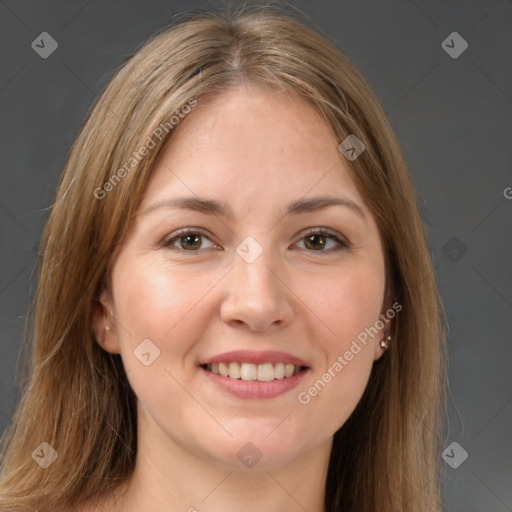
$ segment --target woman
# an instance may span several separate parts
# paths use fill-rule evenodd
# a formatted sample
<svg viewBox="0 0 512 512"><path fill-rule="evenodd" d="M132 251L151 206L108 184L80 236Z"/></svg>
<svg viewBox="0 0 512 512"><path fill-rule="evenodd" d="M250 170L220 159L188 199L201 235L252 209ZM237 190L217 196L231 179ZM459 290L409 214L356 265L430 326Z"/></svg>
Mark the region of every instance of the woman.
<svg viewBox="0 0 512 512"><path fill-rule="evenodd" d="M0 484L1 510L157 511L192 510L425 511L439 509L439 460L445 375L445 352L439 300L423 230L406 164L381 106L356 68L324 37L294 20L266 7L229 14L208 13L193 16L153 37L117 72L93 106L69 155L43 239L31 339L34 350L29 380L4 443Z"/></svg>

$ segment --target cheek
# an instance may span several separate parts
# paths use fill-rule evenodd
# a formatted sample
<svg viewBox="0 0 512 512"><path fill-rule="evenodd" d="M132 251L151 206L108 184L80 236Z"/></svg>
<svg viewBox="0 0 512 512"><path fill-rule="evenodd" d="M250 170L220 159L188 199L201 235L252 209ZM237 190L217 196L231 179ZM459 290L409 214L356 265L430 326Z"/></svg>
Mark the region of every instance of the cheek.
<svg viewBox="0 0 512 512"><path fill-rule="evenodd" d="M374 344L380 339L375 330L373 338L367 334L379 318L384 292L384 270L377 260L370 264L354 265L332 273L328 279L314 280L315 285L309 287L308 296L303 291L303 297L310 297L305 302L309 309L322 321L317 321L316 342L323 356L319 366L311 377L298 391L298 402L309 410L328 411L323 427L326 432L334 432L344 423L353 411L360 399L368 382L374 359Z"/></svg>
<svg viewBox="0 0 512 512"><path fill-rule="evenodd" d="M318 340L325 348L328 353L341 350L350 345L350 341L355 338L366 329L375 325L381 312L385 284L383 264L377 259L360 262L354 261L352 265L348 264L313 278L309 276L301 282L299 296L309 310L317 320L316 324L321 328L321 336Z"/></svg>
<svg viewBox="0 0 512 512"><path fill-rule="evenodd" d="M187 363L185 356L207 326L213 313L210 307L209 295L225 273L220 269L199 269L199 264L193 273L178 264L171 265L156 254L154 258L140 258L140 262L134 263L135 258L120 258L116 264L113 275L115 312L116 318L121 326L119 330L121 349L126 366L130 368L135 364L132 357L134 349L145 339L150 339L160 351L160 356L155 361L156 366L167 366Z"/></svg>
<svg viewBox="0 0 512 512"><path fill-rule="evenodd" d="M195 363L192 358L187 356L210 320L210 312L207 308L208 292L223 275L217 271L191 273L178 265L171 266L161 259L141 258L140 264L133 258L121 258L116 263L112 280L114 284L113 296L118 329L121 357L131 386L140 400L151 412L151 416L158 417L172 404L172 410L181 410L191 415L201 413L193 408L187 411L186 404L190 405L189 397L181 390L180 384ZM150 353L148 366L140 355Z"/></svg>
<svg viewBox="0 0 512 512"><path fill-rule="evenodd" d="M152 262L144 259L143 264L130 265L129 272L124 269L121 261L117 268L117 281L118 285L115 290L116 313L133 329L127 329L144 336L151 334L160 339L193 311L212 284L208 275L203 273L200 278L194 279L194 275L178 268L167 268L160 262Z"/></svg>

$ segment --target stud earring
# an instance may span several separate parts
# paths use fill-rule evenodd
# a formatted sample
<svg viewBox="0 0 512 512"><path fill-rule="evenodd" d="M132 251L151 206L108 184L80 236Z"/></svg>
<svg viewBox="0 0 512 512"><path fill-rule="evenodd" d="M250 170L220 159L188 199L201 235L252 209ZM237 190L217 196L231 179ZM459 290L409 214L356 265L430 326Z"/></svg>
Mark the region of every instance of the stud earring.
<svg viewBox="0 0 512 512"><path fill-rule="evenodd" d="M386 338L380 341L380 344L382 348L387 349L389 348L389 344L391 341L391 337L389 334Z"/></svg>

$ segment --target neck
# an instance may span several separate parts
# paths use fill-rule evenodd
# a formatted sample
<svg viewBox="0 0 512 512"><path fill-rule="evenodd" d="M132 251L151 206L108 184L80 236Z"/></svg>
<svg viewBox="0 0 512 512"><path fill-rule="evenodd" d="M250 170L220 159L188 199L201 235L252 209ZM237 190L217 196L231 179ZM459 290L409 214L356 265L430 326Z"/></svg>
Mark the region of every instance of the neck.
<svg viewBox="0 0 512 512"><path fill-rule="evenodd" d="M288 512L324 512L325 485L332 442L332 437L320 446L316 446L286 464L258 470L258 464L246 471L234 471L221 465L218 461L210 460L192 453L172 440L150 420L139 415L139 434L135 470L113 509L120 512L133 512L143 510L155 512L204 512L222 510L226 512L244 511L249 512L280 512L284 509Z"/></svg>

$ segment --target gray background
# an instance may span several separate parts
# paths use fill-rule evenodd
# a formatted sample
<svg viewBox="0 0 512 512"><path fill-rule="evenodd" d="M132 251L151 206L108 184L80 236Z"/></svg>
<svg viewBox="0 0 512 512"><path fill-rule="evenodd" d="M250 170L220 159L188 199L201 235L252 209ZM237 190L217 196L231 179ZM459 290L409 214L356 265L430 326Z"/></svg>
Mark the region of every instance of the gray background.
<svg viewBox="0 0 512 512"><path fill-rule="evenodd" d="M418 191L422 213L428 227L429 243L450 327L449 340L451 384L449 442L456 441L468 452L469 458L456 469L445 465L445 511L512 511L512 351L510 347L512 320L512 201L505 196L512 185L512 36L512 3L508 1L344 1L301 1L290 4L307 14L314 23L333 36L370 82L390 117L408 161ZM156 30L169 23L174 15L194 6L216 6L219 2L137 1L6 1L0 2L0 145L1 149L0 222L1 245L0 286L1 357L0 362L0 431L10 423L19 390L15 372L38 241L64 161L91 102L119 64ZM58 42L58 49L45 60L31 48L31 43L45 30ZM440 45L455 30L470 44L466 51L454 60Z"/></svg>

